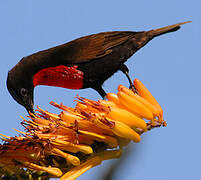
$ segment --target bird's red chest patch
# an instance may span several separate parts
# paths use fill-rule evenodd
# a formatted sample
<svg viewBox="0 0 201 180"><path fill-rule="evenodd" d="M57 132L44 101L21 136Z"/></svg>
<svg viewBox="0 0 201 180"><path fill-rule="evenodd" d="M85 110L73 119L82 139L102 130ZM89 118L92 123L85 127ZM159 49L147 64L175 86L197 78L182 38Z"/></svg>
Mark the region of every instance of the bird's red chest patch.
<svg viewBox="0 0 201 180"><path fill-rule="evenodd" d="M69 66L60 65L59 66L46 68L41 70L34 75L33 80L34 87L38 85L43 85L61 87L71 89L79 89L83 87L83 72L77 69L77 66L67 67Z"/></svg>

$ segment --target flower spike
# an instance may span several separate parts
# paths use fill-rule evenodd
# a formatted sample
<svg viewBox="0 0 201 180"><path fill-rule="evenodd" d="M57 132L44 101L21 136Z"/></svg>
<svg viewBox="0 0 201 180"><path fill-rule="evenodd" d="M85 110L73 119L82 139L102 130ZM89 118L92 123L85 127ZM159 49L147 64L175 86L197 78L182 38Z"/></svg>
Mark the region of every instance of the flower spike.
<svg viewBox="0 0 201 180"><path fill-rule="evenodd" d="M48 179L58 177L62 180L66 179L73 180L91 168L98 165L103 161L120 157L124 146L126 146L131 141L138 143L141 139L142 134L156 127L166 126L166 122L163 119L163 110L155 99L144 85L138 79L134 79L134 83L137 93L134 92L124 86L120 85L117 94L109 93L106 96L108 100L100 100L96 101L77 96L75 100L76 104L75 108L70 107L52 102L49 103L62 111L58 115L42 109L38 107L36 114L30 114L27 119L22 118L23 120L21 124L25 128L25 132L16 130L20 134L19 136L11 137L0 134L0 138L5 142L0 147L0 177L23 179Z"/></svg>

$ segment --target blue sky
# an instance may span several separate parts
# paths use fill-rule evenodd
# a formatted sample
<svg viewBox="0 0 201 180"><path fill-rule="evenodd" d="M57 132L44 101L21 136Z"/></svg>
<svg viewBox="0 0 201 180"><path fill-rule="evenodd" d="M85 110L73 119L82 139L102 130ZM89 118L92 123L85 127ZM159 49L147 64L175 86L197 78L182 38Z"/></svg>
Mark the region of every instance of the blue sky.
<svg viewBox="0 0 201 180"><path fill-rule="evenodd" d="M17 134L12 128L22 129L20 126L20 115L25 116L26 114L25 109L14 101L7 91L6 84L7 72L23 57L38 51L52 47L69 41L82 36L103 31L124 30L136 31L147 30L185 21L192 20L193 23L184 25L179 31L156 38L139 51L127 61L130 72L132 78L138 77L148 88L156 98L161 105L164 111L164 117L168 124L167 128L156 129L143 135L142 140L139 144L132 143L133 152L130 156L117 172L115 180L125 179L129 180L138 179L148 180L152 179L159 180L179 179L186 180L199 178L200 162L200 150L201 150L199 129L201 126L201 120L199 115L201 107L201 86L200 82L201 72L200 68L201 66L200 46L201 38L201 16L200 9L201 3L197 0L188 1L178 0L171 0L165 1L157 0L147 1L143 0L139 1L129 0L120 1L110 0L94 1L90 0L80 1L71 1L61 0L57 1L43 0L27 0L15 1L7 0L0 2L0 45L1 49L0 58L0 83L1 91L0 95L1 111L1 120L0 133L13 136ZM67 105L73 106L73 98L76 94L93 99L97 99L101 97L93 90L89 89L76 91L53 87L38 86L35 90L35 104L45 109L55 111L49 104L50 101L62 102ZM117 92L117 85L122 84L128 86L127 78L120 72L118 72L104 84L104 89L108 92ZM89 171L80 177L79 180L101 179L102 175L111 162L104 162L103 164Z"/></svg>

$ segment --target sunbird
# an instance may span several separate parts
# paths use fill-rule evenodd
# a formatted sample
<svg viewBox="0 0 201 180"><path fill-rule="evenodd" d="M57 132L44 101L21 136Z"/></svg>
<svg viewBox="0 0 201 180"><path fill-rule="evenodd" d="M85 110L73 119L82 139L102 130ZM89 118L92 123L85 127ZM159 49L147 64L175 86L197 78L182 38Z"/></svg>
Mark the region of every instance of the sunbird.
<svg viewBox="0 0 201 180"><path fill-rule="evenodd" d="M102 87L103 83L115 73L119 70L123 72L128 78L131 88L135 88L129 76L129 70L124 63L137 51L155 37L167 33L177 31L181 25L191 22L187 21L157 29L146 31L141 31L137 32L133 31L121 31L103 32L82 37L58 46L34 53L34 54L24 57L8 72L7 81L7 86L8 90L14 99L20 104L25 107L28 112L34 113L33 107L34 103L34 88L38 85L43 85L61 87L71 89L80 89L91 88L95 90L104 98L106 94Z"/></svg>

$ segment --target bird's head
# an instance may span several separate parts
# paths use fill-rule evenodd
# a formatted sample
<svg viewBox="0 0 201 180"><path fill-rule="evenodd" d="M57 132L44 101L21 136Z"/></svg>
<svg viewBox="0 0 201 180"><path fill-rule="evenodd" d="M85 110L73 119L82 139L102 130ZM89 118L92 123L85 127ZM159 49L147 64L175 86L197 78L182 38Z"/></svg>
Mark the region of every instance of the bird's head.
<svg viewBox="0 0 201 180"><path fill-rule="evenodd" d="M7 86L8 90L14 99L20 104L25 107L28 113L30 113L28 112L34 113L33 106L34 102L33 101L33 89L34 91L33 83L31 83L26 75L22 78L21 78L11 71L8 72L7 82Z"/></svg>

